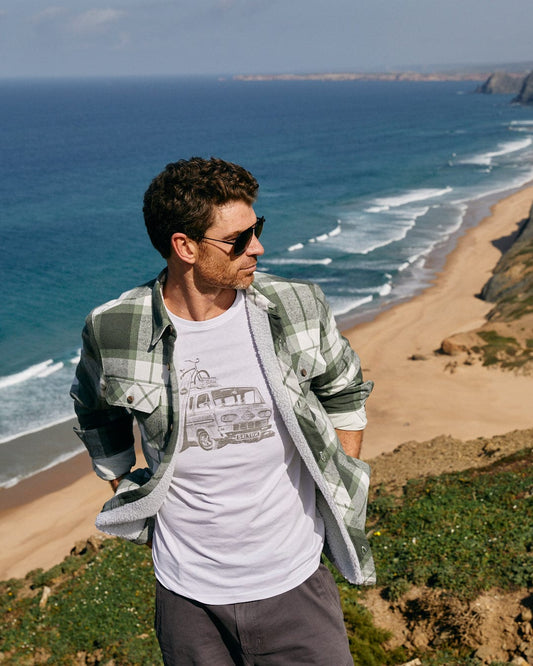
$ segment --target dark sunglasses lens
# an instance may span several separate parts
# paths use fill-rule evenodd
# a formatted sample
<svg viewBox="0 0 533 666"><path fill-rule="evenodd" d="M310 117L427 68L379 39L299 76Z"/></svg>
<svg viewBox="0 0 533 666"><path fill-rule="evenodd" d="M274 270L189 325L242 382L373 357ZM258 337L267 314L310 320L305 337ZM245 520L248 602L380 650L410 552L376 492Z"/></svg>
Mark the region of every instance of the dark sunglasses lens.
<svg viewBox="0 0 533 666"><path fill-rule="evenodd" d="M260 217L262 218L257 218L257 221L254 229L256 238L259 238L262 232L265 219L264 217Z"/></svg>
<svg viewBox="0 0 533 666"><path fill-rule="evenodd" d="M238 256L244 253L252 237L253 233L253 228L247 229L239 235L237 237L233 246L235 255Z"/></svg>
<svg viewBox="0 0 533 666"><path fill-rule="evenodd" d="M262 232L265 220L263 216L262 218L257 218L257 222L254 226L247 229L236 237L234 245L234 255L237 256L243 254L251 240L253 233L258 239Z"/></svg>

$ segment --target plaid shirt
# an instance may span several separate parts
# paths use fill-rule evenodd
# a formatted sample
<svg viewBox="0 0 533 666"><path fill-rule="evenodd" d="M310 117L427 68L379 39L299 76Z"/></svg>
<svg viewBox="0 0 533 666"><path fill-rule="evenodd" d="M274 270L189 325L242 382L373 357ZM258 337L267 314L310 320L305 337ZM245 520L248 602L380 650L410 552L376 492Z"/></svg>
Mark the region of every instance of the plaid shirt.
<svg viewBox="0 0 533 666"><path fill-rule="evenodd" d="M166 275L164 270L157 279L95 309L88 316L83 333L83 349L72 390L80 428L75 430L87 447L97 474L106 480L125 475L114 497L105 504L95 523L102 530L142 544L150 539L155 515L164 500L172 477L176 454L181 449L185 429L181 421L189 390L177 377L172 363L176 334L164 306L162 288ZM246 292L246 305L250 329L258 351L259 361L277 407L296 446L315 482L317 490L317 507L325 523L326 533L325 553L350 582L370 584L375 582L374 564L364 531L369 480L368 464L345 455L334 429L360 429L358 415L372 389L372 382L363 382L359 359L339 332L330 309L320 288L310 283L287 280L259 273ZM138 424L148 469L128 473L135 462L133 430L133 418Z"/></svg>

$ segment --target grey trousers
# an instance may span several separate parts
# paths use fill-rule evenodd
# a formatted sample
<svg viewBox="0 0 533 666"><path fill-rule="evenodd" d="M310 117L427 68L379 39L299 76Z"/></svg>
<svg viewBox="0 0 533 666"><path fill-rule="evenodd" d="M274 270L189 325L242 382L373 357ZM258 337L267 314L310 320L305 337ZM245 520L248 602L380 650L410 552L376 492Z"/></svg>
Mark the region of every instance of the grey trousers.
<svg viewBox="0 0 533 666"><path fill-rule="evenodd" d="M299 586L285 593L259 601L222 605L209 605L185 598L166 589L160 584L156 583L156 608L155 627L165 666L297 666L353 666L337 588L329 570L321 564L315 573Z"/></svg>

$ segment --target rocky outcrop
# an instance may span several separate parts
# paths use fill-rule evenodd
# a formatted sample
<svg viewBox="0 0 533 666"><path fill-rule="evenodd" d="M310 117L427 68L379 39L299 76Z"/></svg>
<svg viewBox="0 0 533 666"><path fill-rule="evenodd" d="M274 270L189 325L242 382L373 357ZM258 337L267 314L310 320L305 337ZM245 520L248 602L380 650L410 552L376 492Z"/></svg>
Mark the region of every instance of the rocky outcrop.
<svg viewBox="0 0 533 666"><path fill-rule="evenodd" d="M395 598L391 598L386 588L374 587L364 589L358 601L371 612L376 626L389 631L392 635L387 644L389 650L401 646L414 653L428 657L432 650L443 644L459 644L477 658L469 663L490 664L496 663L526 666L533 663L533 596L531 588L520 588L510 591L495 589L484 591L474 598L459 598L448 591L435 588L411 586ZM531 448L533 441L533 428L504 434L488 438L484 437L463 441L445 434L425 442L407 441L390 451L368 460L372 470L371 503L378 492L382 498L389 493L397 497L405 496L406 487L413 480L476 468L482 475L485 468L491 476L503 468L503 460L520 451ZM518 474L531 462L528 456L514 468ZM441 663L450 664L468 663L452 658ZM412 666L430 663L425 660L408 662Z"/></svg>
<svg viewBox="0 0 533 666"><path fill-rule="evenodd" d="M494 72L475 91L476 93L491 94L513 94L516 96L512 99L512 103L529 105L533 104L533 71L526 75L506 72Z"/></svg>
<svg viewBox="0 0 533 666"><path fill-rule="evenodd" d="M477 88L475 92L486 94L513 94L517 95L521 90L524 78L523 75L512 74L504 72L495 72L489 76L487 80L482 85Z"/></svg>
<svg viewBox="0 0 533 666"><path fill-rule="evenodd" d="M482 289L481 298L495 305L487 316L487 321L481 328L465 333L455 334L443 340L439 351L449 356L464 357L464 363L470 364L479 360L485 365L494 365L527 373L533 372L533 205L529 214L512 245L502 256L495 268L492 276Z"/></svg>
<svg viewBox="0 0 533 666"><path fill-rule="evenodd" d="M533 597L525 590L506 592L496 589L489 590L470 600L462 599L437 589L424 587L412 587L405 593L393 601L383 598L382 590L375 589L365 590L360 602L372 613L376 625L391 632L392 636L388 643L389 648L403 647L414 653L428 653L444 643L459 645L468 648L476 663L487 665L496 663L526 666L533 663ZM421 660L414 660L403 666L422 664ZM454 660L445 662L450 664L467 663Z"/></svg>
<svg viewBox="0 0 533 666"><path fill-rule="evenodd" d="M533 104L533 72L532 72L523 80L521 88L518 95L513 100L514 103L525 104Z"/></svg>

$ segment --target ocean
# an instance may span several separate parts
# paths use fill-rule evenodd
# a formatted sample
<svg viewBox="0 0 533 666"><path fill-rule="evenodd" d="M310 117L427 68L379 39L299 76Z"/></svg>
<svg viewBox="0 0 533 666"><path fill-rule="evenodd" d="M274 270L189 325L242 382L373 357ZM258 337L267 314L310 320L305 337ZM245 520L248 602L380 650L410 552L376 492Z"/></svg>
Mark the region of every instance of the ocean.
<svg viewBox="0 0 533 666"><path fill-rule="evenodd" d="M409 298L429 284L444 257L467 226L476 223L496 198L533 180L533 108L513 105L509 96L473 95L473 82L379 82L277 81L251 82L205 78L124 78L120 79L0 81L0 234L2 307L0 337L0 486L7 487L82 450L75 436L59 450L45 444L30 456L15 438L70 419L74 411L68 394L79 352L81 327L91 308L152 277L164 266L149 242L142 218L142 196L151 179L169 162L195 155L219 157L242 164L258 178L261 188L255 212L267 218L262 238L266 252L259 269L281 275L314 280L322 286L342 327Z"/></svg>

